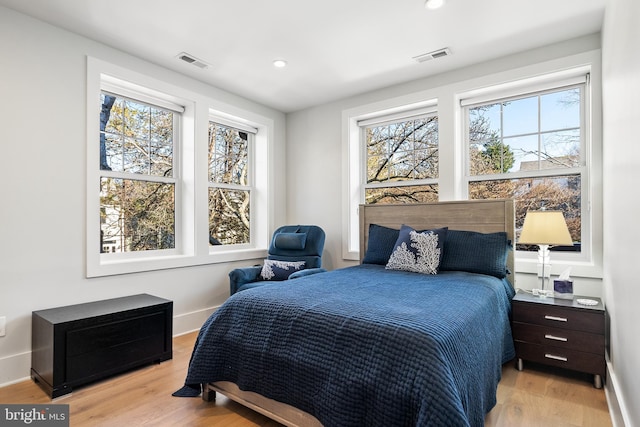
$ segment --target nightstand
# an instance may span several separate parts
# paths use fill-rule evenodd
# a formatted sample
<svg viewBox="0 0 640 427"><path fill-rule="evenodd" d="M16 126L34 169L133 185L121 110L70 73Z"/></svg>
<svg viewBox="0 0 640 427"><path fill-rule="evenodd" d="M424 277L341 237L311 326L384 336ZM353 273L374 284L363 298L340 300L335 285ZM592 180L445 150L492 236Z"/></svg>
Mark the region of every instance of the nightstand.
<svg viewBox="0 0 640 427"><path fill-rule="evenodd" d="M605 372L605 312L603 304L599 298L575 296L572 300L556 299L551 297L541 298L519 290L513 299L512 308L512 329L516 352L518 370L523 370L523 360L531 361L587 373L594 375L594 387L601 388ZM586 298L598 301L597 305L590 306L578 304L577 298Z"/></svg>

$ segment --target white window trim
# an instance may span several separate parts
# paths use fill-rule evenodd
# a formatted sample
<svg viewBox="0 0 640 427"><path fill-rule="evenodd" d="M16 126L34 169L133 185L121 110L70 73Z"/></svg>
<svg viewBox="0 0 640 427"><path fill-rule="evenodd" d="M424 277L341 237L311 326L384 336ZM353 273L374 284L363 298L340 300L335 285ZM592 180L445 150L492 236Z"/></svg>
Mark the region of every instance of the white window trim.
<svg viewBox="0 0 640 427"><path fill-rule="evenodd" d="M252 208L255 199L256 191L255 184L256 182L255 175L256 166L255 155L256 146L255 141L258 129L241 122L237 122L222 115L215 114L217 113L211 110L208 122L213 122L217 124L244 131L251 135L248 139L247 143L248 149L248 159L249 177L247 185L218 183L207 180L207 184L208 190L212 188L220 188L250 192L250 231L250 243L229 245L209 246L210 253L226 252L230 250L234 250L251 248L258 237L254 223L258 216Z"/></svg>
<svg viewBox="0 0 640 427"><path fill-rule="evenodd" d="M590 204L586 207L591 213L590 233L591 245L590 259L582 261L575 260L567 261L554 256L552 274L558 274L568 267L572 267L572 276L602 278L602 149L601 68L600 49L586 52L458 82L452 82L424 91L347 109L342 112L343 140L343 226L342 251L344 260L359 260L357 207L361 200L362 154L359 150L360 136L357 122L385 112L401 111L421 99L437 99L439 128L440 154L439 201L467 199L464 163L461 100L466 98L487 96L497 85L502 85L505 94L521 92L522 87L541 88L548 84L549 79L556 81L563 78L569 83L575 76L577 70L590 74L589 103L590 110L585 112L591 125L585 158L589 161L588 191L590 196ZM516 256L516 273L536 273L537 260L518 254ZM442 141L453 141L447 144Z"/></svg>
<svg viewBox="0 0 640 427"><path fill-rule="evenodd" d="M348 182L343 188L343 225L342 258L348 260L359 260L359 226L358 205L364 202L364 178L366 171L364 164L366 157L365 149L362 137L361 127L365 125L399 119L436 111L437 99L431 91L425 91L343 111L342 117L343 135L343 173Z"/></svg>
<svg viewBox="0 0 640 427"><path fill-rule="evenodd" d="M174 185L174 197L175 201L174 212L175 223L174 232L176 237L184 235L182 216L182 189L180 185L181 177L181 159L182 123L181 116L185 109L182 105L176 104L174 99L170 101L160 95L148 95L139 90L133 90L134 86L129 82L123 82L121 87L118 80L110 76L102 76L101 92L109 93L117 97L144 103L169 110L176 114L180 114L180 118L174 121L173 138L174 142L173 149L173 173L171 177L167 177L155 175L143 175L124 172L99 170L99 178L105 177L126 180L137 180L145 182L151 182ZM176 238L174 249L151 250L126 253L100 253L101 263L108 263L146 259L161 256L175 256L183 252L182 248L184 239Z"/></svg>
<svg viewBox="0 0 640 427"><path fill-rule="evenodd" d="M273 209L272 180L268 165L273 164L274 120L269 118L174 85L163 80L92 57L87 57L87 122L86 249L86 277L96 277L258 258L266 256L270 231L273 227ZM106 88L113 89L114 82L118 88L130 89L129 96L161 106L164 101L184 108L181 126L181 145L178 156L180 178L177 184L180 188L176 200L177 207L176 226L176 249L124 254L114 257L109 257L99 253L100 242L99 235L100 224L99 213L100 204L98 188L100 173L99 166L99 144L95 143L99 133L99 111L91 106L99 106L100 91ZM207 122L211 113L237 125L245 126L256 132L254 140L255 150L254 178L256 198L252 202L252 244L241 248L236 245L210 250L208 239Z"/></svg>
<svg viewBox="0 0 640 427"><path fill-rule="evenodd" d="M460 94L460 104L463 111L470 107L485 104L502 102L507 100L540 95L549 92L582 85L583 89L580 108L582 117L580 130L581 134L581 146L582 160L580 166L568 169L548 169L523 173L517 172L502 174L468 176L469 164L469 148L463 140L463 153L465 159L464 192L468 194L468 183L473 182L479 182L493 180L551 177L580 174L581 182L581 211L589 214L581 216L582 241L587 243L583 247L581 252L554 252L552 257L555 264L588 264L592 258L591 215L589 211L591 191L589 174L591 163L588 148L591 142L591 117L586 113L590 102L589 67L579 67L558 73L550 73L535 79L523 79L521 84L515 86L511 84L507 89L502 85L497 85L492 88L485 88L481 96L472 97L467 94ZM517 251L517 258L523 269L530 270L532 262L537 269L537 252ZM467 138L466 133L469 125L467 114L463 114L463 135Z"/></svg>

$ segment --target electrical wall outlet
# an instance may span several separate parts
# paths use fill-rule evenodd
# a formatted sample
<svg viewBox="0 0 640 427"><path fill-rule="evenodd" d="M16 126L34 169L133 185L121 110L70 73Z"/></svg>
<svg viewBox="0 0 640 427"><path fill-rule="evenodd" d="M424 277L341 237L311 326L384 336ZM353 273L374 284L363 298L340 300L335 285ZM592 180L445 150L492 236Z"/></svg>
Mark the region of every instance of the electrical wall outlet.
<svg viewBox="0 0 640 427"><path fill-rule="evenodd" d="M6 334L6 316L1 316L0 319L0 337L5 336Z"/></svg>

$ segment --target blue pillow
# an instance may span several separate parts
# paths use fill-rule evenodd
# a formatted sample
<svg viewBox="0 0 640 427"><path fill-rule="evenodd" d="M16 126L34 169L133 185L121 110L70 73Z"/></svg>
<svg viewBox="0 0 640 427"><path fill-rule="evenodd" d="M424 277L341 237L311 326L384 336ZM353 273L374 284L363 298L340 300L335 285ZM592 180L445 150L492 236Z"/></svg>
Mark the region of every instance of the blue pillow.
<svg viewBox="0 0 640 427"><path fill-rule="evenodd" d="M402 225L394 250L386 266L387 269L399 270L415 272L425 274L437 274L439 270L439 266L443 256L443 248L447 233L447 228L443 228L431 230L417 231L407 225Z"/></svg>
<svg viewBox="0 0 640 427"><path fill-rule="evenodd" d="M470 231L449 230L446 236L443 258L440 267L440 271L463 271L489 275L504 279L508 273L506 264L508 251L512 248L505 232L487 233L482 233Z"/></svg>
<svg viewBox="0 0 640 427"><path fill-rule="evenodd" d="M398 238L400 230L386 227L375 224L370 224L366 253L362 262L364 264L371 264L386 265L395 247L395 244Z"/></svg>
<svg viewBox="0 0 640 427"><path fill-rule="evenodd" d="M307 233L295 233L279 232L274 237L274 246L279 249L292 250L302 250L305 248Z"/></svg>
<svg viewBox="0 0 640 427"><path fill-rule="evenodd" d="M287 280L290 275L305 268L306 262L304 261L294 261L296 262L289 261L271 260L267 259L264 262L260 275L262 280L269 280L278 281Z"/></svg>

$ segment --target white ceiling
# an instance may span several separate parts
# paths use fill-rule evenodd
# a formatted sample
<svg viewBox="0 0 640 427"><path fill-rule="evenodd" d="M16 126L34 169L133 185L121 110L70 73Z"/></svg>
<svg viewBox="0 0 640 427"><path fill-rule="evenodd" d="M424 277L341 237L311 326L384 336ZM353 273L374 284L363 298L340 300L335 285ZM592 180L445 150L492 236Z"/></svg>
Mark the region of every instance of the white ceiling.
<svg viewBox="0 0 640 427"><path fill-rule="evenodd" d="M606 0L448 0L444 7L435 11L426 9L422 0L180 0L0 0L0 4L69 30L236 94L285 112L290 112L344 97L427 76L529 49L600 31ZM415 62L412 57L446 47L450 48L453 55L422 63ZM186 52L209 64L208 69L201 69L177 59L180 52ZM279 69L272 66L273 59L286 59L287 68Z"/></svg>

